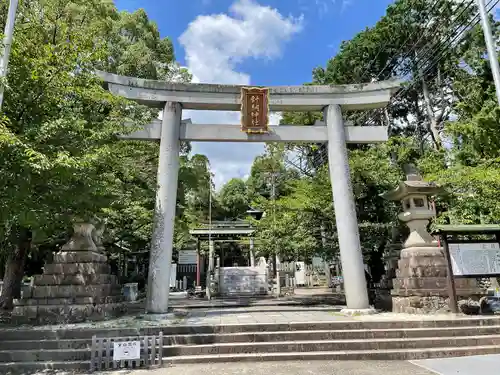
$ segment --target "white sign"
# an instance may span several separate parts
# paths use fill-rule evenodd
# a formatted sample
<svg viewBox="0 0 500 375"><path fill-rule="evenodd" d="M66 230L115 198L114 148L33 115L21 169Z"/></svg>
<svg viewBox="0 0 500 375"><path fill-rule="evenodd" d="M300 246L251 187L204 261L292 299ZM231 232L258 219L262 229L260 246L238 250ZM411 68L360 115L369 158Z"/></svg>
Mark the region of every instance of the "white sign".
<svg viewBox="0 0 500 375"><path fill-rule="evenodd" d="M177 265L176 263L172 263L171 266L170 283L170 288L174 288L176 287L177 273Z"/></svg>
<svg viewBox="0 0 500 375"><path fill-rule="evenodd" d="M127 341L123 342L113 342L113 361L130 360L140 359L140 341Z"/></svg>
<svg viewBox="0 0 500 375"><path fill-rule="evenodd" d="M452 265L453 275L458 276L493 275L496 274L500 274L500 247L498 243L461 243L459 244L449 244L450 258Z"/></svg>
<svg viewBox="0 0 500 375"><path fill-rule="evenodd" d="M295 278L296 285L305 285L306 271L306 269L305 262L295 262L294 278Z"/></svg>
<svg viewBox="0 0 500 375"><path fill-rule="evenodd" d="M179 250L178 257L178 264L197 264L197 251L195 250Z"/></svg>

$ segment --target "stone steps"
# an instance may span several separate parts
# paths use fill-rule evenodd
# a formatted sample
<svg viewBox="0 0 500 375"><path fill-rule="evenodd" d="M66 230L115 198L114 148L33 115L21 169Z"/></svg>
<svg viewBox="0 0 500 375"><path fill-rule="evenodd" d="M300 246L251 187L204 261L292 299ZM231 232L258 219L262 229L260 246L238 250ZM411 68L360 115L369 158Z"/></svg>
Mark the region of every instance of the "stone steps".
<svg viewBox="0 0 500 375"><path fill-rule="evenodd" d="M500 324L499 326L473 327L463 327L392 329L370 329L348 330L329 330L258 332L247 332L227 334L204 334L170 335L164 336L164 345L197 345L243 343L255 343L301 341L340 340L400 339L405 338L433 338L466 337L472 333L476 336L494 336L500 334ZM34 350L79 349L91 348L91 338L67 339L29 340L0 340L0 350Z"/></svg>
<svg viewBox="0 0 500 375"><path fill-rule="evenodd" d="M0 374L4 374L15 375L15 374L24 375L34 373L44 372L52 370L84 370L88 371L90 367L90 361L64 361L66 362L55 361L38 362L8 363L0 363ZM48 372L48 374L52 374L52 372ZM69 373L73 375L73 372Z"/></svg>
<svg viewBox="0 0 500 375"><path fill-rule="evenodd" d="M423 349L433 347L443 348L452 347L463 347L500 345L500 335L494 336L473 336L446 338L440 338L430 337L424 338L382 339L340 340L298 341L291 341L255 343L232 343L201 345L170 346L164 347L163 352L164 357L210 355L265 353L312 352L331 352L365 350L418 349Z"/></svg>
<svg viewBox="0 0 500 375"><path fill-rule="evenodd" d="M443 337L466 336L472 332L476 335L495 335L500 334L500 326L493 326L489 327L471 327L449 328L421 328L399 329L370 329L348 330L325 330L274 332L265 332L221 334L179 335L164 336L164 343L170 345L198 345L220 343L237 343L295 341L336 340L357 340L410 338L433 337Z"/></svg>
<svg viewBox="0 0 500 375"><path fill-rule="evenodd" d="M258 333L308 331L317 331L321 330L334 331L361 330L399 330L406 331L410 329L436 329L432 332L444 329L481 329L500 326L500 318L492 317L490 318L466 318L443 320L401 320L395 321L385 320L355 321L351 320L347 321L309 322L229 324L225 325L193 325L189 326L175 325L159 327L113 328L97 328L93 327L68 329L40 328L29 328L0 329L0 337L4 340L36 340L91 339L94 334L103 337L111 337L145 335L157 335L161 330L167 335L191 335L214 334Z"/></svg>
<svg viewBox="0 0 500 375"><path fill-rule="evenodd" d="M91 339L94 334L100 337L114 337L155 335L162 331L164 335L163 358L168 363L197 363L235 361L263 361L328 359L333 360L375 359L384 360L396 359L401 360L500 353L500 318L462 318L445 320L372 321L354 320L344 321L248 324L205 326L188 326L174 325L162 327L113 328L43 329L0 329L0 373L10 365L27 371L51 368L72 369L89 369Z"/></svg>
<svg viewBox="0 0 500 375"><path fill-rule="evenodd" d="M473 336L438 338L434 337L418 338L385 339L335 340L297 341L224 343L200 345L185 345L163 346L163 358L170 360L179 357L203 357L209 355L230 355L293 353L326 352L340 352L390 350L403 350L435 348L445 350L449 348L476 347L483 347L496 346L500 353L500 335L490 335L486 336ZM37 362L56 361L60 362L67 361L90 361L90 351L88 347L77 349L66 349L20 350L0 350L0 362Z"/></svg>
<svg viewBox="0 0 500 375"><path fill-rule="evenodd" d="M91 354L88 348L82 349L63 349L45 350L47 349L39 350L16 350L0 351L0 362L14 363L23 362L44 362L55 361L59 362L70 361L89 361Z"/></svg>
<svg viewBox="0 0 500 375"><path fill-rule="evenodd" d="M270 353L226 354L183 356L164 358L164 364L214 363L219 362L248 362L263 361L322 360L411 360L448 357L458 357L474 355L496 354L500 353L500 348L496 345L491 346L455 347L439 348L384 350L362 350L327 352L304 352ZM33 362L0 363L0 373L24 374L46 370L88 370L90 366L90 361L31 361Z"/></svg>
<svg viewBox="0 0 500 375"><path fill-rule="evenodd" d="M164 358L164 363L177 364L200 363L232 362L276 361L309 360L410 360L434 358L470 356L475 355L496 354L500 353L500 348L497 344L491 346L452 347L440 348L412 349L372 350L359 350L345 351L323 352L302 352L268 353L232 354L223 354L183 356Z"/></svg>
<svg viewBox="0 0 500 375"><path fill-rule="evenodd" d="M44 350L67 349L89 349L91 346L91 339L73 339L69 340L22 340L4 341L0 341L0 351L11 350L11 351L20 350Z"/></svg>

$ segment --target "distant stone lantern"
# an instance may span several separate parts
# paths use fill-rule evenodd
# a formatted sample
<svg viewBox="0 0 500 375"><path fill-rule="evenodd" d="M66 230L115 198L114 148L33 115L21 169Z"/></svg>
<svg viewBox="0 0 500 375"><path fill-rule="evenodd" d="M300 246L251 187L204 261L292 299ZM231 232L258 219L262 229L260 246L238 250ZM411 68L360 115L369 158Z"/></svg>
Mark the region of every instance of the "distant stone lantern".
<svg viewBox="0 0 500 375"><path fill-rule="evenodd" d="M443 251L436 240L427 232L427 226L429 222L436 214L434 206L430 198L440 193L442 189L435 184L424 181L412 167L408 172L406 181L401 182L397 188L382 195L386 199L401 202L403 210L397 217L410 228L410 234L404 243L400 255L396 277L393 281L392 298L392 308L394 312L411 313L431 313L439 311L447 311L448 307L447 278L447 266ZM457 292L467 298L475 289L474 280L468 279L458 280Z"/></svg>

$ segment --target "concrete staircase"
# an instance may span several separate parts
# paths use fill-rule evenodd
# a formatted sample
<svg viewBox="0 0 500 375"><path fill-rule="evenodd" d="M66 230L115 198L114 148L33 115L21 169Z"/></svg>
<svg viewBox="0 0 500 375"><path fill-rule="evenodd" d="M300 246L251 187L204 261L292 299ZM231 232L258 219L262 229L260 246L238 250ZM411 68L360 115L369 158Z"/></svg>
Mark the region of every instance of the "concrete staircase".
<svg viewBox="0 0 500 375"><path fill-rule="evenodd" d="M110 337L142 335L155 335L161 330L165 333L163 355L165 363L204 363L208 362L306 360L355 360L360 359L401 360L500 353L500 318L467 319L412 321L345 321L308 323L280 323L212 326L180 326L137 328L85 329L52 330L40 329L6 329L0 330L0 374L15 370L25 373L47 369L89 369L91 339L93 335Z"/></svg>

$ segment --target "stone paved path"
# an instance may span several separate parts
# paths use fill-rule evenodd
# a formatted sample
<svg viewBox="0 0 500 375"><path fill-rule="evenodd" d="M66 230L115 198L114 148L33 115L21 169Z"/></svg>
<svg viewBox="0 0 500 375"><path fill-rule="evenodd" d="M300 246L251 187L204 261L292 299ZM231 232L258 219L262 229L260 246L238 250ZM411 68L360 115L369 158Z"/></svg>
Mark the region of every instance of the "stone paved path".
<svg viewBox="0 0 500 375"><path fill-rule="evenodd" d="M338 308L330 306L249 306L236 308L221 308L191 309L188 316L171 317L167 319L150 321L143 319L141 315L133 315L106 321L75 324L30 327L26 326L19 326L14 329L71 329L123 327L132 328L177 325L209 325L232 324L271 323L314 322L347 321L400 321L404 320L411 321L450 319L496 319L500 321L500 317L493 317L455 316L450 314L434 315L418 315L387 313L359 316L347 316L341 313Z"/></svg>
<svg viewBox="0 0 500 375"><path fill-rule="evenodd" d="M500 374L500 355L485 355L483 356L464 357L456 358L431 359L423 360L413 361L411 362L424 368L431 370L435 373L445 375L496 375Z"/></svg>
<svg viewBox="0 0 500 375"><path fill-rule="evenodd" d="M277 323L300 322L328 321L345 320L349 318L339 313L338 309L327 307L295 307L290 306L284 307L279 307L261 306L263 307L241 308L234 308L195 310L190 312L189 316L183 319L182 324L193 325L232 324L259 323Z"/></svg>
<svg viewBox="0 0 500 375"><path fill-rule="evenodd" d="M197 375L203 374L206 375L305 375L309 374L314 375L427 375L433 375L433 373L427 370L407 362L397 361L313 361L309 362L305 361L289 361L287 362L232 363L205 364L199 365L177 365L170 367L151 370L141 370L129 372L114 372L106 374L113 375Z"/></svg>
<svg viewBox="0 0 500 375"><path fill-rule="evenodd" d="M406 320L410 321L452 319L472 319L476 318L481 319L500 319L497 317L488 317L458 316L450 314L432 315L401 314L391 313L381 313L372 315L350 316L341 313L339 308L328 306L249 306L251 307L229 308L219 308L190 310L189 315L179 320L176 324L197 325L230 324L259 323L275 323L308 322L350 321L354 320L359 321L399 321Z"/></svg>

